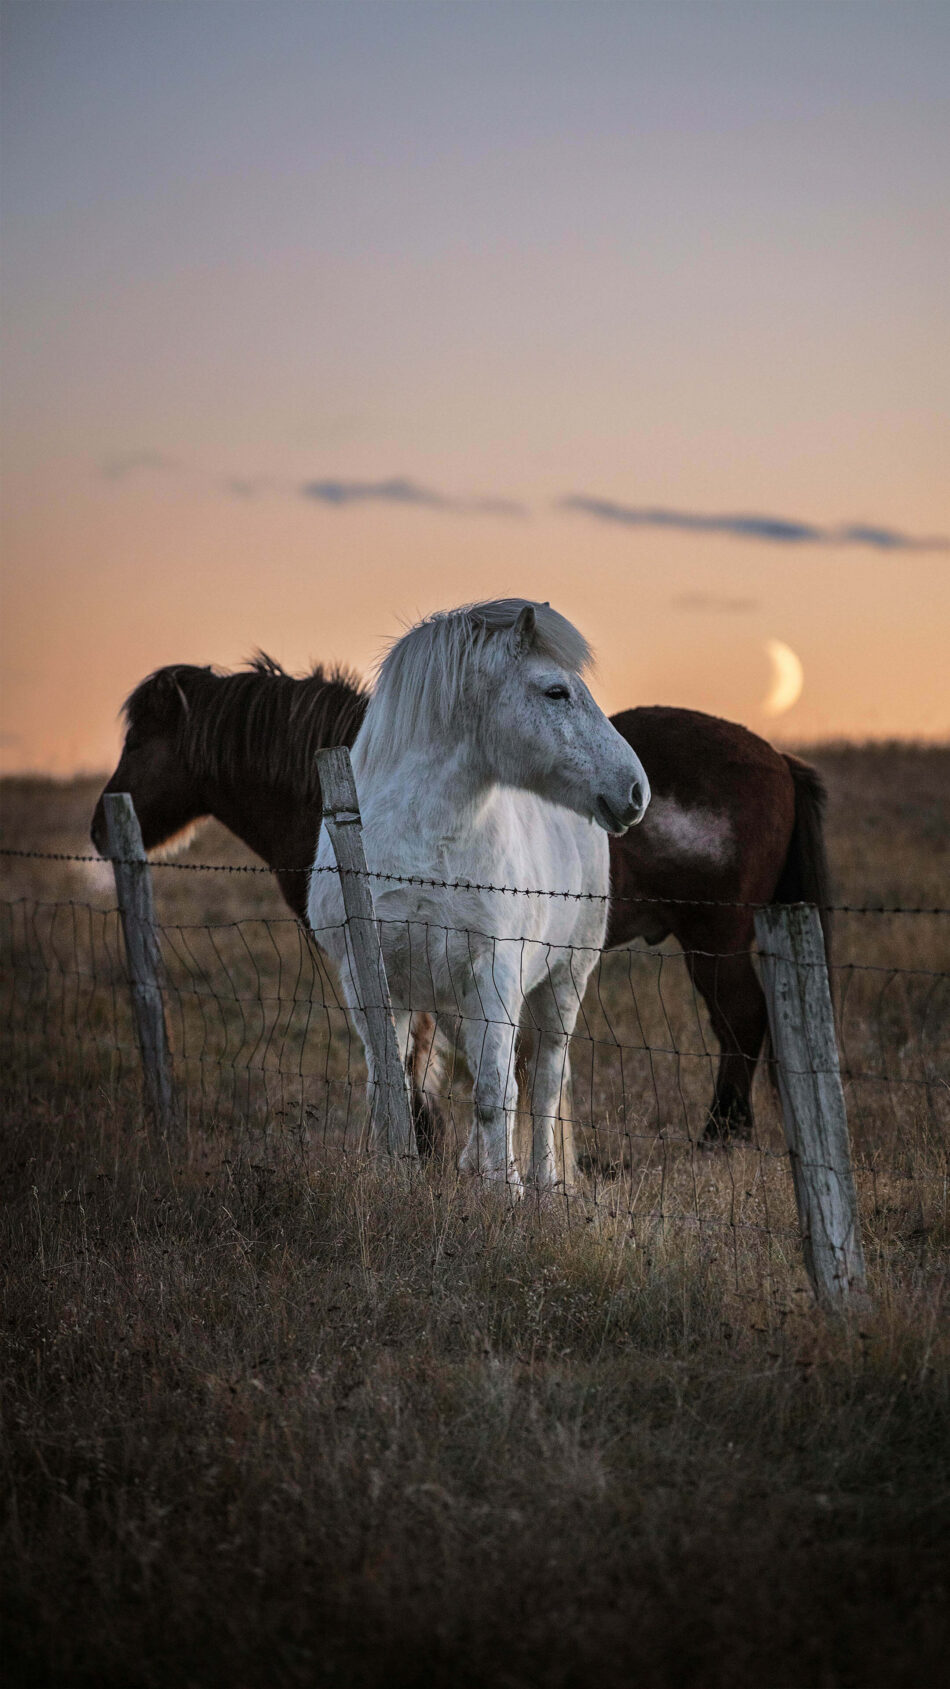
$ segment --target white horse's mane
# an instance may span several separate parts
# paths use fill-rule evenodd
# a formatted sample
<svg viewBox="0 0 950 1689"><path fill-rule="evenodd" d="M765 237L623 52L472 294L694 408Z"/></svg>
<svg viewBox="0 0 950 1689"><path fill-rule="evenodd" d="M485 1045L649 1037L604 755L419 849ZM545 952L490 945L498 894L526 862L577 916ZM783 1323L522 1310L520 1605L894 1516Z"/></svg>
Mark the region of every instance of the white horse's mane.
<svg viewBox="0 0 950 1689"><path fill-rule="evenodd" d="M515 597L465 605L453 610L434 613L417 623L391 645L377 667L371 698L354 749L354 758L363 774L373 773L391 764L409 743L438 743L463 702L472 702L472 683L513 659L507 640L497 637L513 629L522 611L530 605L536 613L532 649L568 671L581 675L593 659L590 645L576 627L548 604Z"/></svg>

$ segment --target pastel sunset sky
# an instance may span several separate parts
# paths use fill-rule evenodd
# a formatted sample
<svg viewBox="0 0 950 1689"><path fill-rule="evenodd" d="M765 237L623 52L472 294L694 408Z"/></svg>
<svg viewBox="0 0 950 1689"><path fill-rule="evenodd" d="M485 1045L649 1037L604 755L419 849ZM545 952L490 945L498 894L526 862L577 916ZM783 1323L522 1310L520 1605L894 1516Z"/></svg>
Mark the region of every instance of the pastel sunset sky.
<svg viewBox="0 0 950 1689"><path fill-rule="evenodd" d="M608 709L656 701L709 709L788 742L840 735L950 737L950 515L947 407L950 6L858 0L551 4L533 0L324 4L218 0L21 0L3 7L3 480L2 767L60 773L105 768L116 758L120 701L145 672L173 661L235 665L260 646L292 668L338 658L366 671L387 640L423 612L473 599L515 593L549 600L578 623L598 650L594 692ZM791 647L805 671L800 700L771 717L769 640Z"/></svg>

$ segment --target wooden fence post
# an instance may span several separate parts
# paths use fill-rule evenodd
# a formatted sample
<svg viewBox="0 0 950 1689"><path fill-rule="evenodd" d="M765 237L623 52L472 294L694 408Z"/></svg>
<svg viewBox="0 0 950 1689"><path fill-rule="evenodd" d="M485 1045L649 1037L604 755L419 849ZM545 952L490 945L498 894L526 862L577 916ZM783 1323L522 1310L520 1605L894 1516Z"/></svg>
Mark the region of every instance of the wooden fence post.
<svg viewBox="0 0 950 1689"><path fill-rule="evenodd" d="M784 1122L808 1273L820 1302L838 1306L847 1297L866 1301L865 1269L845 1107L823 937L817 909L810 905L772 906L755 912L755 927Z"/></svg>
<svg viewBox="0 0 950 1689"><path fill-rule="evenodd" d="M153 1117L163 1131L167 1131L174 1117L169 1044L161 985L163 968L156 930L150 870L131 796L126 793L106 793L103 798L108 837L128 960L132 1004L143 1069L146 1100Z"/></svg>
<svg viewBox="0 0 950 1689"><path fill-rule="evenodd" d="M404 1066L399 1052L389 990L363 846L357 793L348 749L341 745L316 752L323 800L323 818L337 862L348 929L355 977L379 1076L377 1092L372 1100L371 1142L384 1145L392 1155L415 1157L416 1144Z"/></svg>

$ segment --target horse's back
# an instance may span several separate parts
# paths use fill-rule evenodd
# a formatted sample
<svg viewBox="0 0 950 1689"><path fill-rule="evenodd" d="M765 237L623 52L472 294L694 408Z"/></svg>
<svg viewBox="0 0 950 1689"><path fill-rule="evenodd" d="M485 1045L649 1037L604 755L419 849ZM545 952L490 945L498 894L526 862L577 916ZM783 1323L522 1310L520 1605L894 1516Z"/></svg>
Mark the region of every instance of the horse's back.
<svg viewBox="0 0 950 1689"><path fill-rule="evenodd" d="M620 712L611 718L612 724L633 747L645 765L654 794L678 796L695 804L706 803L712 808L733 807L744 799L748 791L771 781L784 787L789 777L785 757L766 740L740 724L694 710L669 706L644 706Z"/></svg>
<svg viewBox="0 0 950 1689"><path fill-rule="evenodd" d="M717 913L703 905L747 904L771 899L786 860L795 822L795 785L786 758L766 741L741 725L692 710L655 706L627 710L613 717L613 724L635 749L650 778L653 797L642 826L611 842L611 892L614 899L608 942L618 943L641 933L654 943L671 930L683 938L683 928L699 929L724 924L751 926L751 914L739 910ZM638 906L623 899L656 899ZM697 900L692 909L683 906L688 899Z"/></svg>

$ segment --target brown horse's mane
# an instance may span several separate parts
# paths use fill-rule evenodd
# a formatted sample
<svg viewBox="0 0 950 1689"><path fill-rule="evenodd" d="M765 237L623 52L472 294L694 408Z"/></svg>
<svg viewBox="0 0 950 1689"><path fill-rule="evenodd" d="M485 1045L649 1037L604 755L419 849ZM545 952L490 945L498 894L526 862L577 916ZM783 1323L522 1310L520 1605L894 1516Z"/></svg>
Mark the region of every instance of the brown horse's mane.
<svg viewBox="0 0 950 1689"><path fill-rule="evenodd" d="M128 730L145 726L174 731L176 752L195 776L224 781L252 778L276 785L308 801L319 797L315 752L328 745L352 744L364 717L369 695L357 673L337 664L328 670L318 663L307 676L293 676L268 654L258 651L243 670L224 673L210 666L174 665L155 671L136 686L122 707Z"/></svg>

